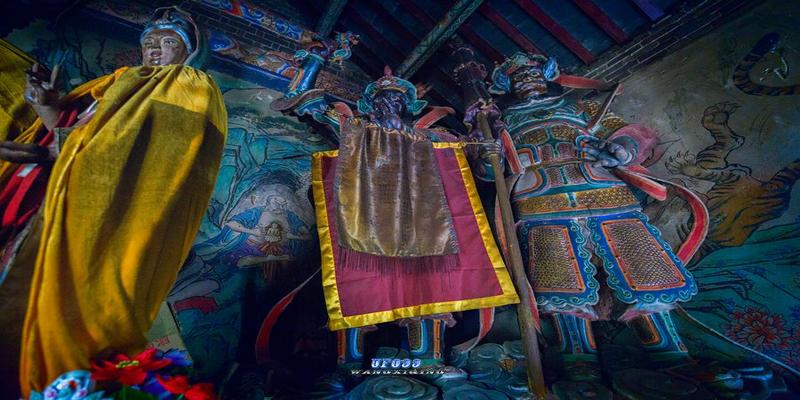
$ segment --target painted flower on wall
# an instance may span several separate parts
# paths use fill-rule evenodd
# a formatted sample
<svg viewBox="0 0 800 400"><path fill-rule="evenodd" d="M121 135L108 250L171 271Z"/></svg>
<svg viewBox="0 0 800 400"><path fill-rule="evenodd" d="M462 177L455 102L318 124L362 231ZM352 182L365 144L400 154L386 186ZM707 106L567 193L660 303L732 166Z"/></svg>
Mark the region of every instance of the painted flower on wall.
<svg viewBox="0 0 800 400"><path fill-rule="evenodd" d="M789 347L788 337L789 333L784 324L783 315L770 313L764 310L747 307L747 308L734 311L731 316L731 323L726 326L727 336L739 342L750 346L758 350L775 349L785 349Z"/></svg>

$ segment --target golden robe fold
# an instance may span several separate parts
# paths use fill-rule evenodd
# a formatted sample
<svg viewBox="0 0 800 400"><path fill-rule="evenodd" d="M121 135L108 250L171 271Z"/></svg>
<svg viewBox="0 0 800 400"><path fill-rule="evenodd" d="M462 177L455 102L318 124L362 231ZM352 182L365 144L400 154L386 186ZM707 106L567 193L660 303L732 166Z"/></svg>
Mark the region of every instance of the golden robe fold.
<svg viewBox="0 0 800 400"><path fill-rule="evenodd" d="M0 141L11 140L23 143L30 143L35 139L34 135L41 127L41 123L34 129L29 129L36 119L37 115L31 106L25 102L23 95L26 83L26 72L35 62L32 58L6 41L0 38ZM12 172L19 165L0 161L0 188L4 187ZM34 134L23 135L21 133L30 131Z"/></svg>
<svg viewBox="0 0 800 400"><path fill-rule="evenodd" d="M459 249L451 214L445 196L431 141L425 136L417 133L385 128L353 118L342 127L343 137L339 152L336 187L336 217L339 234L339 245L356 252L388 257L424 257L454 255ZM347 264L363 264L365 261L354 261Z"/></svg>
<svg viewBox="0 0 800 400"><path fill-rule="evenodd" d="M23 95L26 84L26 72L35 62L32 58L6 41L0 38L0 140L12 140L32 124L37 117L32 107L25 102Z"/></svg>
<svg viewBox="0 0 800 400"><path fill-rule="evenodd" d="M419 258L397 257L394 264L381 269L353 268L343 253L347 250L337 244L339 234L335 218L334 185L339 151L315 152L312 159L312 181L318 231L321 248L322 282L331 331L383 323L405 318L499 306L518 303L519 299L494 239L472 176L462 143L433 143L434 166L441 178L448 209L452 216L456 239L460 250L450 268L416 268Z"/></svg>
<svg viewBox="0 0 800 400"><path fill-rule="evenodd" d="M39 390L63 372L76 369L87 369L91 358L118 352L134 352L142 349L146 342L145 336L187 255L211 196L222 154L227 128L227 117L221 93L210 76L182 64L162 67L134 67L103 78L89 90L99 103L95 114L89 122L70 133L53 168L44 205L44 223L24 327L20 371L23 393L26 397L31 389Z"/></svg>

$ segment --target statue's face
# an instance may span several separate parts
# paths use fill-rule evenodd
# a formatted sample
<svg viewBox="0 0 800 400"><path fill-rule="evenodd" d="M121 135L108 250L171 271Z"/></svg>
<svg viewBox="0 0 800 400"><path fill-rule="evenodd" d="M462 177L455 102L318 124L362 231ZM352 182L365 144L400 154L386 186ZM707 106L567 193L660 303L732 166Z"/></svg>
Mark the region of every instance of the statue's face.
<svg viewBox="0 0 800 400"><path fill-rule="evenodd" d="M176 33L170 30L155 30L148 33L142 41L142 54L144 66L156 66L176 64L180 64L184 62L188 56L187 48L180 36Z"/></svg>
<svg viewBox="0 0 800 400"><path fill-rule="evenodd" d="M519 98L526 98L540 96L547 92L547 82L541 69L530 66L524 66L515 71L510 77L512 93Z"/></svg>
<svg viewBox="0 0 800 400"><path fill-rule="evenodd" d="M377 114L388 116L391 115L399 117L403 116L406 111L406 100L404 95L398 91L390 90L384 90L375 95L372 102L372 105Z"/></svg>

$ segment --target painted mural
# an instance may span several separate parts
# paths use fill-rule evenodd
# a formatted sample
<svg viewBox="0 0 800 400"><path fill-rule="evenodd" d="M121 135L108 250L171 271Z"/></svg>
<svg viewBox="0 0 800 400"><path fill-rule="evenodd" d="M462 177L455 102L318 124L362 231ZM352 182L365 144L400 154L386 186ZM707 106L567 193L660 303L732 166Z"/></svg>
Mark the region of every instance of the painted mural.
<svg viewBox="0 0 800 400"><path fill-rule="evenodd" d="M63 26L58 32L54 30L52 25L43 20L34 20L25 28L12 31L5 39L29 54L35 59L44 64L50 66L61 64L61 78L66 90L70 90L85 82L112 72L121 66L130 65L137 65L141 63L141 50L127 43L115 38L82 29L78 29L77 25Z"/></svg>
<svg viewBox="0 0 800 400"><path fill-rule="evenodd" d="M256 330L266 312L266 306L253 313L245 313L245 308L266 299L276 300L270 290L282 295L290 289L276 283L281 282L288 284L313 271L312 260L317 251L313 208L308 196L310 181L310 153L331 148L321 136L307 132L305 125L269 110L268 104L281 93L225 75L212 73L223 91L229 118L229 133L222 165L214 193L194 246L168 300L176 314L183 338L202 372L210 374L218 373L237 357L240 345L252 350L252 344L241 344L242 327L255 325Z"/></svg>
<svg viewBox="0 0 800 400"><path fill-rule="evenodd" d="M660 143L649 161L649 168L657 174L694 190L702 195L710 213L711 224L707 240L689 265L700 286L700 294L685 307L699 319L734 340L778 359L795 368L800 368L800 246L800 195L796 183L800 175L800 136L797 131L800 124L800 70L800 40L796 28L800 22L800 4L769 0L763 5L660 61L645 68L624 82L625 91L613 108L625 119L646 123L660 133ZM648 205L647 212L671 243L679 243L687 232L690 214L681 199L672 198L665 202L654 202Z"/></svg>
<svg viewBox="0 0 800 400"><path fill-rule="evenodd" d="M701 193L711 214L709 237L689 266L700 285L700 294L686 307L692 314L730 338L800 369L800 195L797 182L800 177L800 96L797 89L800 82L800 36L795 29L800 23L800 3L772 0L625 80L625 92L613 107L624 119L645 124L660 132L660 144L648 160L652 172ZM228 110L230 130L218 183L192 250L169 298L187 347L203 375L223 374L230 363L251 352L253 335L269 306L315 269L317 249L312 203L308 199L310 154L332 146L298 121L272 112L267 105L281 93L222 73L210 71L222 90ZM5 38L50 66L61 62L67 89L140 60L136 45L72 25L57 33L43 21L34 21L27 28L13 32ZM647 212L669 242L680 243L690 225L688 209L674 195L669 201L648 203ZM213 50L287 77L293 76L294 70L283 58L242 48L222 32L211 34ZM314 346L323 339L293 346Z"/></svg>

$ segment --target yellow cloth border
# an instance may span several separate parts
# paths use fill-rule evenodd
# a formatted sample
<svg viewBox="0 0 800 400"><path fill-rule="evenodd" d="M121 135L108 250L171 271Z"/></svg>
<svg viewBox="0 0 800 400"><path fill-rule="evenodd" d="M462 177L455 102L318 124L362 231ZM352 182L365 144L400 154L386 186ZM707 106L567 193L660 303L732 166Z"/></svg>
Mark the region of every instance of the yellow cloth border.
<svg viewBox="0 0 800 400"><path fill-rule="evenodd" d="M403 318L499 306L519 303L519 299L494 239L463 149L464 144L456 142L433 143L435 149L453 148L472 209L477 221L481 237L490 259L502 293L494 296L445 302L431 303L345 317L342 313L336 280L332 240L328 223L328 215L323 183L322 168L322 157L337 157L338 150L319 152L312 154L312 183L316 213L318 234L320 239L322 262L322 282L329 318L329 329L336 330L388 322Z"/></svg>

